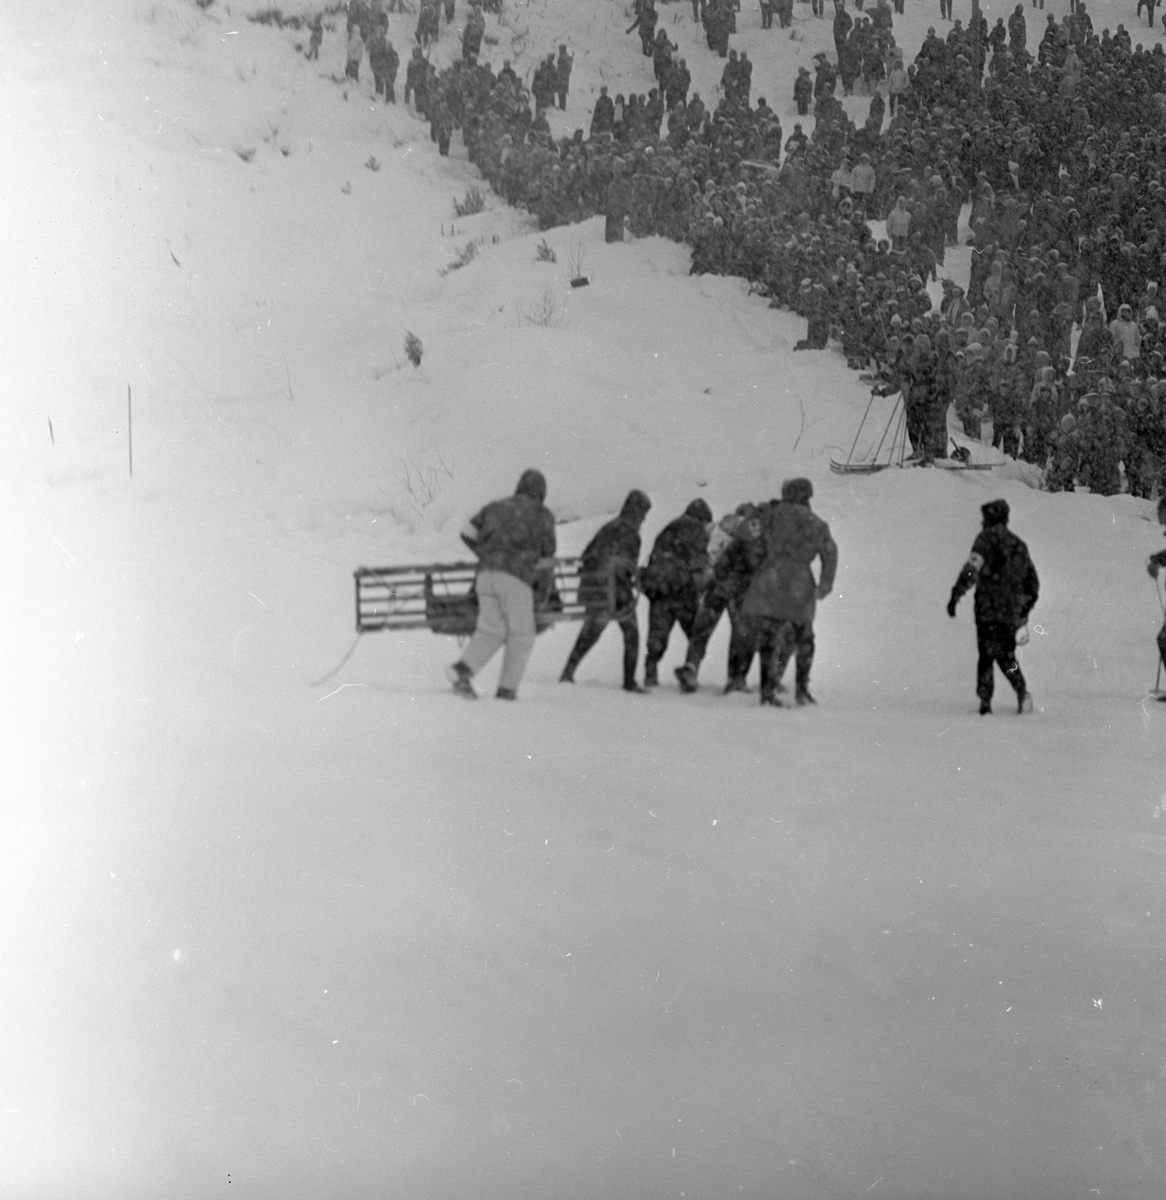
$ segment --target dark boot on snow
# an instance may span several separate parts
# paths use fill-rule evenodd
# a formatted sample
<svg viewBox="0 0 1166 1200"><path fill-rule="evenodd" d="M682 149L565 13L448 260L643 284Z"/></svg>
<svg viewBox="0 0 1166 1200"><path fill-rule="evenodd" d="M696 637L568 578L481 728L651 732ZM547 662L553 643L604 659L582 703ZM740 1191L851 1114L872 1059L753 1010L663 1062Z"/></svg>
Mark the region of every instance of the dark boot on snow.
<svg viewBox="0 0 1166 1200"><path fill-rule="evenodd" d="M698 690L697 675L695 667L687 663L675 670L675 675L682 691L689 694L694 693Z"/></svg>

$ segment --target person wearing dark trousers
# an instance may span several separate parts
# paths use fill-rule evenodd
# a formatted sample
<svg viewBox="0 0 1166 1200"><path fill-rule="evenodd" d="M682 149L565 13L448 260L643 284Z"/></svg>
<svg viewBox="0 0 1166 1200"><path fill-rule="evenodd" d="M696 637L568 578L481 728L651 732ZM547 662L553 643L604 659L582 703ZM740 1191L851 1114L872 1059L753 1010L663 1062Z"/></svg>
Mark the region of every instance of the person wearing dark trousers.
<svg viewBox="0 0 1166 1200"><path fill-rule="evenodd" d="M1160 690L1161 676L1161 666L1166 666L1166 623L1164 623L1157 636L1157 641L1160 663L1157 688L1159 701L1166 702L1166 694ZM1160 569L1166 568L1166 549L1150 556L1147 561L1147 571L1156 581ZM1166 495L1158 500L1157 511L1157 518L1160 524L1166 527Z"/></svg>
<svg viewBox="0 0 1166 1200"><path fill-rule="evenodd" d="M710 577L707 549L713 514L704 499L696 499L689 504L683 514L665 526L655 541L649 561L641 576L642 591L649 601L649 623L643 685L650 687L658 686L658 663L665 653L672 628L678 622L686 637L692 638L701 592Z"/></svg>
<svg viewBox="0 0 1166 1200"><path fill-rule="evenodd" d="M813 625L816 603L831 592L837 568L838 552L827 523L811 511L812 483L806 478L796 478L783 483L780 501L772 501L761 510L761 537L764 559L747 592L740 612L753 628L762 661L761 704L782 706L776 694L790 654L796 651L796 702L799 706L816 703L808 687L814 652ZM810 566L816 558L820 563L819 577L816 583Z"/></svg>
<svg viewBox="0 0 1166 1200"><path fill-rule="evenodd" d="M731 629L728 659L728 679L724 692L747 691L746 680L754 651L752 636L740 625L739 606L761 560L760 523L759 511L752 503L741 504L732 516L723 520L717 528L723 538L729 538L712 565L712 578L703 593L688 646L685 664L675 671L682 690L689 693L696 691L699 668L707 650L708 643L724 611L729 610Z"/></svg>
<svg viewBox="0 0 1166 1200"><path fill-rule="evenodd" d="M977 632L978 657L976 690L980 701L979 715L990 715L994 686L994 668L998 664L1016 694L1019 713L1032 712L1033 702L1015 655L1018 630L1023 628L1039 594L1039 579L1025 543L1008 529L1009 507L1005 500L998 499L981 506L983 526L953 587L947 607L948 616L955 618L958 601L965 592L975 587L974 609Z"/></svg>
<svg viewBox="0 0 1166 1200"><path fill-rule="evenodd" d="M641 545L640 528L652 504L646 494L637 489L629 493L617 518L605 524L589 542L581 556L579 599L584 604L586 613L582 627L560 677L560 682L573 683L577 666L595 644L610 621L617 623L623 636L623 689L635 693L644 692L635 679L639 648L639 641L634 584Z"/></svg>

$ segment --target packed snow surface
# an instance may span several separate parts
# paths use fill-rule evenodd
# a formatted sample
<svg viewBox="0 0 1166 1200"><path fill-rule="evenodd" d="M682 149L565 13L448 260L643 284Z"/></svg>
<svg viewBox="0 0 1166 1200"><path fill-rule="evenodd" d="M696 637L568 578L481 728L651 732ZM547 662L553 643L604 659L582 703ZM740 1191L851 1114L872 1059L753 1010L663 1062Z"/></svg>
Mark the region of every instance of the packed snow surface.
<svg viewBox="0 0 1166 1200"><path fill-rule="evenodd" d="M258 3L112 0L9 8L1 44L5 313L3 479L5 748L0 769L0 1194L32 1200L197 1197L756 1197L805 1198L1160 1197L1166 1184L1163 923L1166 912L1166 712L1150 698L1162 601L1142 564L1163 542L1142 501L1037 492L1003 472L890 471L874 477L837 477L870 395L834 352L792 354L805 325L729 278L689 277L686 249L655 239L605 246L600 219L544 235L558 262L535 261L544 234L490 194L484 213L455 219L451 203L479 180L460 143L442 160L417 117L344 83L340 31L329 29L319 64L296 52L304 33L248 22ZM457 700L441 674L458 645L425 632L367 635L351 650L353 568L465 557L457 529L531 465L547 473L562 553L577 552L634 485L652 495L645 542L698 495L719 515L804 473L841 549L836 590L819 608L814 710L763 710L752 696L720 696L727 633L717 632L695 697L671 686L684 644L676 634L655 695L619 691L619 636L609 631L568 688L555 682L578 626L540 636L517 705ZM979 504L1004 495L1042 577L1031 645L1021 652L1038 711L1018 718L1001 678L995 716L976 716L971 599L951 622L943 605L979 526ZM646 92L651 80L621 4L517 4L487 50L528 77L539 57L565 40L577 56L568 111L552 115L556 134L586 120L599 85ZM767 32L746 0L736 44L758 62L754 83L792 128L791 77L832 35L799 4L794 38ZM720 69L682 3L663 10L704 96L715 102ZM934 13L910 1L897 35L912 55ZM570 260L582 253L588 288L568 287ZM395 44L407 47L413 19L391 17ZM405 361L405 333L422 339L422 366ZM1097 28L1133 16L1098 2ZM457 52L443 21L440 62ZM474 261L446 270L472 239Z"/></svg>

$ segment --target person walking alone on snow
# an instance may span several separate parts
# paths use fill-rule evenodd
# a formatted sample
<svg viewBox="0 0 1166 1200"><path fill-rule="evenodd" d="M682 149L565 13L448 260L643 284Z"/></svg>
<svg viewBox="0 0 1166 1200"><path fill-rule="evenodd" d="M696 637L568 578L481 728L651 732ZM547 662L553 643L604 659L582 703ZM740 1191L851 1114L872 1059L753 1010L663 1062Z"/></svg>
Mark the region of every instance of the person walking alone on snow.
<svg viewBox="0 0 1166 1200"><path fill-rule="evenodd" d="M978 643L977 691L980 701L979 715L990 715L994 684L994 666L998 664L1016 693L1019 713L1032 712L1033 702L1015 655L1017 632L1023 628L1039 594L1039 580L1025 543L1008 529L1009 507L1005 500L997 499L982 506L983 526L953 588L947 607L948 616L955 618L958 601L967 590L976 587L974 609Z"/></svg>

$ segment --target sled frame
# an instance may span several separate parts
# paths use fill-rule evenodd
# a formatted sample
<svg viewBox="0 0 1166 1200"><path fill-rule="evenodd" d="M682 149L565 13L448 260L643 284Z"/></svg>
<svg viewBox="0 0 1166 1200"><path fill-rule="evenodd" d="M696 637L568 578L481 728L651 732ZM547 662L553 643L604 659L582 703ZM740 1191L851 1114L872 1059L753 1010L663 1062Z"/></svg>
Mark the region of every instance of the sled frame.
<svg viewBox="0 0 1166 1200"><path fill-rule="evenodd" d="M403 565L372 568L360 567L354 571L356 628L358 633L428 629L440 635L469 636L473 632L477 611L474 583L480 566L475 561ZM581 560L575 556L554 559L553 588L536 588L535 621L540 632L561 620L582 620L590 610L608 608L616 620L621 614L614 612L614 588L605 586L598 595L590 595L581 580ZM633 585L633 606L638 597L638 589Z"/></svg>

